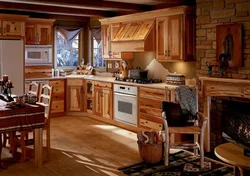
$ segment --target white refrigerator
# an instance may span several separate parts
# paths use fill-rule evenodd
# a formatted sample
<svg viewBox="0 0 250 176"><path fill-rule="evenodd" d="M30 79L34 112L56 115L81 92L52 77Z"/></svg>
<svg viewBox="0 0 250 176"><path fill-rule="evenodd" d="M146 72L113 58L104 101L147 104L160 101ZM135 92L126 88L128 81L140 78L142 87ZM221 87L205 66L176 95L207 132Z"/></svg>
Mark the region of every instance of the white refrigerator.
<svg viewBox="0 0 250 176"><path fill-rule="evenodd" d="M23 95L24 93L24 41L22 40L9 40L0 39L0 80L4 74L8 75L8 79L12 82L14 88L11 89L12 94L19 95Z"/></svg>

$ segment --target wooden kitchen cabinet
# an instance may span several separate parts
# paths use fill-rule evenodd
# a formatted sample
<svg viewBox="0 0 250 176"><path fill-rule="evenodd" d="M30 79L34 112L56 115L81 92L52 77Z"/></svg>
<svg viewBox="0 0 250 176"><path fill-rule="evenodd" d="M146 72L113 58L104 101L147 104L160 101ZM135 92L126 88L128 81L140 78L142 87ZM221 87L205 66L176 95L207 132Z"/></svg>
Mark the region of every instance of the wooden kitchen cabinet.
<svg viewBox="0 0 250 176"><path fill-rule="evenodd" d="M92 114L93 110L93 103L94 93L93 89L94 85L92 80L84 80L84 86L85 94L84 99L85 111L91 114Z"/></svg>
<svg viewBox="0 0 250 176"><path fill-rule="evenodd" d="M113 103L112 85L113 84L104 82L96 81L94 83L94 111L95 115L109 119L112 119L113 117L112 109L113 105Z"/></svg>
<svg viewBox="0 0 250 176"><path fill-rule="evenodd" d="M65 109L65 80L63 79L58 79L54 80L50 80L49 83L50 86L53 86L52 99L52 110L51 108L52 117L60 116L64 115Z"/></svg>
<svg viewBox="0 0 250 176"><path fill-rule="evenodd" d="M84 107L83 105L84 101L83 100L84 96L83 85L83 80L81 79L68 79L67 82L67 93L68 91L67 100L67 111L76 112L82 112Z"/></svg>
<svg viewBox="0 0 250 176"><path fill-rule="evenodd" d="M133 59L133 53L129 52L123 52L112 50L112 46L111 41L114 40L115 36L119 36L120 34L118 33L121 27L122 29L123 27L124 26L120 23L116 23L118 24L114 24L102 25L101 29L102 31L102 55L104 60L113 60L122 59L129 60Z"/></svg>
<svg viewBox="0 0 250 176"><path fill-rule="evenodd" d="M51 45L52 43L53 33L52 35L53 29L53 24L55 20L51 19L45 19L29 18L26 23L25 28L25 43L33 45L33 44L46 45Z"/></svg>
<svg viewBox="0 0 250 176"><path fill-rule="evenodd" d="M28 18L28 16L22 15L16 15L4 14L0 14L0 36L7 38L7 37L12 38L23 38L25 35L25 22Z"/></svg>
<svg viewBox="0 0 250 176"><path fill-rule="evenodd" d="M157 18L156 21L156 56L157 60L162 61L187 61L194 60L195 58L195 16L184 14L179 14L177 15L173 15L165 17Z"/></svg>
<svg viewBox="0 0 250 176"><path fill-rule="evenodd" d="M102 37L102 57L105 58L110 58L111 56L111 47L110 49L111 45L111 35L110 37L111 33L110 31L111 29L111 25L103 25L102 27L101 25Z"/></svg>
<svg viewBox="0 0 250 176"><path fill-rule="evenodd" d="M156 89L152 88L140 87L139 104L139 127L148 130L154 129L155 130L162 130L162 123L163 123L161 115L162 111L162 101L166 101L166 94L164 89Z"/></svg>

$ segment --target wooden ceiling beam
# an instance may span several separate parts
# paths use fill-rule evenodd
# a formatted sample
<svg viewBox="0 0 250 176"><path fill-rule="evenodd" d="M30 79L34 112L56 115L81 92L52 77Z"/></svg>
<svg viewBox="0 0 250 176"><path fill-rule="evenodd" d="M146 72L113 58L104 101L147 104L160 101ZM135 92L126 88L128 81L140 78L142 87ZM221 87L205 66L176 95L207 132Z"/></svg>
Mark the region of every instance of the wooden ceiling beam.
<svg viewBox="0 0 250 176"><path fill-rule="evenodd" d="M153 6L153 9L160 9L172 7L185 5L190 6L196 6L196 0L177 0L173 1L171 0L160 0L158 1L164 2L164 3L156 5Z"/></svg>
<svg viewBox="0 0 250 176"><path fill-rule="evenodd" d="M90 17L80 16L61 15L54 14L38 13L25 11L21 11L5 10L0 10L0 13L3 14L11 14L22 15L26 15L32 18L39 18L50 19L54 19L64 21L75 21L88 22L90 21Z"/></svg>
<svg viewBox="0 0 250 176"><path fill-rule="evenodd" d="M100 16L107 17L109 14L107 12L103 11L83 9L72 8L66 7L59 7L44 5L36 5L30 4L16 3L4 2L0 2L0 9L7 10L5 9L12 10L18 10L36 12L40 12L51 14L67 15L78 16Z"/></svg>
<svg viewBox="0 0 250 176"><path fill-rule="evenodd" d="M0 0L0 1L11 2L25 3L32 4L50 5L59 6L65 6L75 8L89 9L98 10L112 10L119 11L117 10L124 11L129 11L138 12L143 11L152 10L152 6L146 5L135 4L131 3L117 2L108 1L98 0L76 0L72 1L66 0Z"/></svg>

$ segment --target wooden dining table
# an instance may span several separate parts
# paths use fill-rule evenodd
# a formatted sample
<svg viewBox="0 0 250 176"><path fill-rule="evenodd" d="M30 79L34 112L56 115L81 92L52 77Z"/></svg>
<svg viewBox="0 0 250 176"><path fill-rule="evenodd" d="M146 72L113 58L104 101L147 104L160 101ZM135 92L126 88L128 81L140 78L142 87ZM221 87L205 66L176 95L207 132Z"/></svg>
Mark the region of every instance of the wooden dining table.
<svg viewBox="0 0 250 176"><path fill-rule="evenodd" d="M43 138L43 129L45 122L45 118L44 114L45 110L44 106L39 105L35 104L34 105L28 104L23 105L25 106L19 107L6 107L6 102L0 100L0 138L2 135L2 133L8 133L25 130L34 130L35 132L34 150L35 152L35 164L38 168L42 166L42 158ZM0 154L1 154L2 154L2 141L0 141ZM3 163L1 159L1 155L0 155L0 157L1 168L4 168Z"/></svg>

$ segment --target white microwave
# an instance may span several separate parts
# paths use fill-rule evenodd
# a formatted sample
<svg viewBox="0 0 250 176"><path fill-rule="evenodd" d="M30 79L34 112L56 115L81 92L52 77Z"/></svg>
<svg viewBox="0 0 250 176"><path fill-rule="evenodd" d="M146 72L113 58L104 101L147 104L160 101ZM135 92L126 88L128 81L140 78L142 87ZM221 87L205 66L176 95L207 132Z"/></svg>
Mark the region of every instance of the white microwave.
<svg viewBox="0 0 250 176"><path fill-rule="evenodd" d="M52 45L25 45L25 65L51 65L52 63Z"/></svg>

